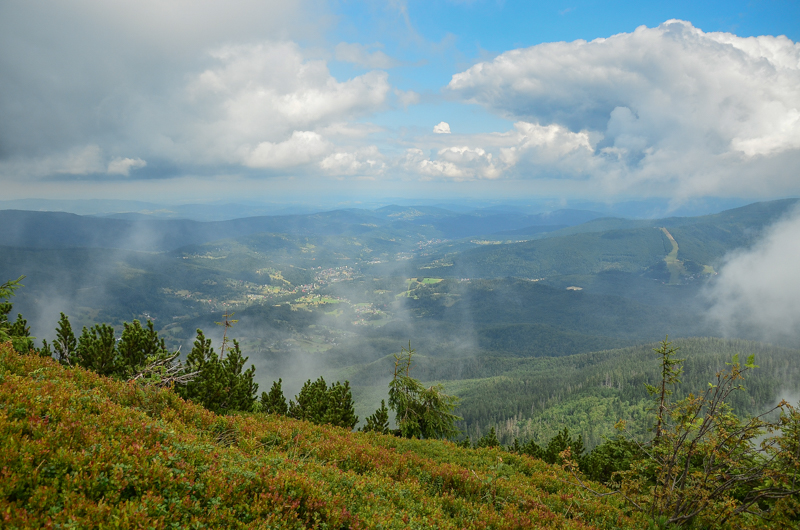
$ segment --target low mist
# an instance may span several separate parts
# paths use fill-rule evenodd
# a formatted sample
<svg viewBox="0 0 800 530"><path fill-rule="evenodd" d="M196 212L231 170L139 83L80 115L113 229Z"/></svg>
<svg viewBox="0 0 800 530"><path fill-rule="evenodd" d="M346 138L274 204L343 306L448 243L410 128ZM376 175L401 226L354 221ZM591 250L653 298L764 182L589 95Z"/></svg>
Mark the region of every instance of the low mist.
<svg viewBox="0 0 800 530"><path fill-rule="evenodd" d="M800 338L800 283L797 278L800 264L800 209L796 207L786 216L765 230L758 242L750 248L734 251L727 256L717 278L704 294L713 303L708 314L725 336L743 336L795 346Z"/></svg>

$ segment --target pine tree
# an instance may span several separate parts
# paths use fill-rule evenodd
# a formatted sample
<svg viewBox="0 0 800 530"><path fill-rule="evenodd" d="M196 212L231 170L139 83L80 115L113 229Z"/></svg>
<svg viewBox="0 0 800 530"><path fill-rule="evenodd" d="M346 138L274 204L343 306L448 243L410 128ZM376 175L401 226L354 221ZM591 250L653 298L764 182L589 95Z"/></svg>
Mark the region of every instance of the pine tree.
<svg viewBox="0 0 800 530"><path fill-rule="evenodd" d="M7 300L14 295L15 290L23 286L20 282L25 276L21 276L16 280L8 281L0 285L0 342L11 341L15 350L21 353L27 353L35 348L30 333L30 329L27 325L27 321L23 319L21 314L18 314L17 319L13 324L7 319L12 309L12 304Z"/></svg>
<svg viewBox="0 0 800 530"><path fill-rule="evenodd" d="M19 282L25 277L22 276L16 280L8 281L0 285L0 342L4 342L12 340L11 329L11 325L8 318L13 306L8 300L12 296L13 296L16 289L22 286Z"/></svg>
<svg viewBox="0 0 800 530"><path fill-rule="evenodd" d="M384 399L381 402L381 407L375 411L372 415L367 417L365 425L361 429L362 432L375 432L383 434L389 434L389 417L387 408Z"/></svg>
<svg viewBox="0 0 800 530"><path fill-rule="evenodd" d="M323 423L346 428L352 430L358 422L358 417L355 416L351 390L348 381L343 384L337 382L328 389L327 396L327 409L323 417Z"/></svg>
<svg viewBox="0 0 800 530"><path fill-rule="evenodd" d="M327 385L322 376L312 383L310 379L303 385L299 394L289 404L288 415L293 418L303 420L310 421L317 424L323 423L324 418L327 408Z"/></svg>
<svg viewBox="0 0 800 530"><path fill-rule="evenodd" d="M328 387L322 376L315 381L308 380L301 389L300 393L289 403L288 416L297 419L308 421L317 424L329 424L351 429L358 423L358 419L355 415L350 386L347 381L343 384L338 382Z"/></svg>
<svg viewBox="0 0 800 530"><path fill-rule="evenodd" d="M122 335L117 345L120 365L120 372L125 372L121 375L128 377L142 368L148 358L161 356L168 353L164 340L159 338L152 321L148 320L146 328L142 327L139 320L134 320L131 324L125 323Z"/></svg>
<svg viewBox="0 0 800 530"><path fill-rule="evenodd" d="M235 339L232 347L227 347L219 355L213 350L210 339L206 339L202 331L198 329L193 348L187 357L186 368L188 372L197 372L197 376L178 390L179 395L193 401L218 414L225 414L230 411L251 411L256 401L257 385L254 381L255 367L242 371L248 359L242 356L239 344Z"/></svg>
<svg viewBox="0 0 800 530"><path fill-rule="evenodd" d="M34 346L32 338L30 334L30 326L27 325L27 320L23 318L21 314L18 314L15 322L9 327L9 335L14 338L12 342L16 351L20 353L27 353L34 349Z"/></svg>
<svg viewBox="0 0 800 530"><path fill-rule="evenodd" d="M260 403L264 412L270 414L287 415L288 411L288 407L285 396L282 391L282 379L279 378L279 380L274 382L269 393L263 392L262 391Z"/></svg>
<svg viewBox="0 0 800 530"><path fill-rule="evenodd" d="M551 464L561 463L560 453L569 448L572 456L576 461L580 461L585 450L581 434L577 439L573 439L566 427L550 440L543 452L542 459Z"/></svg>
<svg viewBox="0 0 800 530"><path fill-rule="evenodd" d="M75 354L75 364L105 376L117 375L121 365L116 347L116 342L113 328L106 324L93 325L91 329L84 327L80 336Z"/></svg>

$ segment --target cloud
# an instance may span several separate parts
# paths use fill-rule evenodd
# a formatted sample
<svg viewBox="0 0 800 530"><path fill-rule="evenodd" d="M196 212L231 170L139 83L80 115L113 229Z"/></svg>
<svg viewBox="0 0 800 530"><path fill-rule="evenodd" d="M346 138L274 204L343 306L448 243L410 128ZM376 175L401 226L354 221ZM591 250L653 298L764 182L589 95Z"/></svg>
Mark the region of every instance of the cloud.
<svg viewBox="0 0 800 530"><path fill-rule="evenodd" d="M117 174L127 176L129 176L131 170L146 167L146 161L139 158L134 159L130 158L115 158L109 162L106 172L109 174Z"/></svg>
<svg viewBox="0 0 800 530"><path fill-rule="evenodd" d="M371 52L368 50L379 45L366 46L356 43L349 43L341 42L336 46L334 51L336 60L352 63L365 68L386 69L397 67L400 63L379 50Z"/></svg>
<svg viewBox="0 0 800 530"><path fill-rule="evenodd" d="M368 129L351 121L385 108L391 89L385 72L375 70L340 82L331 75L324 60L309 59L295 40L312 38L323 26L327 9L324 0L301 0L289 3L266 0L207 1L200 6L185 0L165 4L154 0L109 2L80 0L76 2L52 1L44 12L32 2L0 6L0 75L4 87L0 94L0 178L38 178L58 175L91 176L96 174L150 177L154 172L133 172L148 165L178 167L180 172L202 167L284 169L319 161L334 151L325 131L332 128ZM374 66L389 66L390 59L378 50L367 54L367 47L341 46L340 53L363 52L360 58ZM415 102L411 92L399 96L404 105ZM106 156L134 151L141 157Z"/></svg>
<svg viewBox="0 0 800 530"><path fill-rule="evenodd" d="M585 158L585 165L561 167L563 176L591 174L611 192L652 192L688 196L704 194L780 194L800 191L796 174L800 148L800 46L783 36L742 38L728 33L705 33L687 22L671 20L655 28L640 27L634 31L592 41L558 42L509 51L453 76L447 88L451 94L508 118L545 127L556 125L574 134L588 135L594 156Z"/></svg>
<svg viewBox="0 0 800 530"><path fill-rule="evenodd" d="M95 144L89 144L34 159L14 159L7 161L0 160L0 174L15 177L31 176L36 178L52 176L66 176L95 178L99 175L121 175L128 176L131 169L137 169L147 166L146 162L139 158L127 158L117 157L109 161L102 148Z"/></svg>
<svg viewBox="0 0 800 530"><path fill-rule="evenodd" d="M800 208L795 208L791 214L767 229L754 246L734 252L727 256L718 276L706 294L712 305L709 315L712 320L719 324L723 332L732 335L749 335L762 340L782 340L796 343L800 335L800 284L797 280L797 272L800 261Z"/></svg>
<svg viewBox="0 0 800 530"><path fill-rule="evenodd" d="M140 137L147 134L158 136L171 132L152 128L157 117L168 123L175 123L182 102L173 100L189 74L203 64L206 52L232 43L257 42L267 37L272 40L296 40L319 32L327 10L323 0L299 0L295 2L280 2L276 0L209 0L199 4L190 0L177 0L166 3L156 0L119 0L111 3L100 0L53 0L46 2L3 2L0 6L0 78L4 79L0 97L0 158L39 157L89 144L96 144L109 151L111 142L144 143Z"/></svg>
<svg viewBox="0 0 800 530"><path fill-rule="evenodd" d="M384 155L380 152L376 146L368 146L368 147L355 151L350 152L342 151L334 153L328 156L320 162L320 167L328 173L339 175L378 175L383 173L387 166Z"/></svg>
<svg viewBox="0 0 800 530"><path fill-rule="evenodd" d="M264 159L267 153L277 153L271 145L277 142L287 141L321 145L320 139L310 136L296 136L300 130L308 131L375 111L383 106L390 90L386 72L373 71L343 82L338 81L330 75L326 63L320 60L306 60L296 43L282 42L243 46L224 47L212 54L219 64L202 72L189 87L188 93L194 108L202 113L203 121L192 123L194 156L204 156L235 163L239 152L246 152L244 163L252 168L253 162L246 145L259 144L258 167L286 167L287 159L271 164ZM314 153L322 154L316 147Z"/></svg>
<svg viewBox="0 0 800 530"><path fill-rule="evenodd" d="M585 131L574 133L565 127L554 124L544 126L534 123L516 122L512 130L502 133L459 135L451 134L448 123L442 122L434 128L433 135L415 140L418 145L436 149L436 157L428 158L422 148L409 148L396 165L411 173L420 174L427 180L439 177L458 181L507 178L523 172L528 176L551 176L568 171L570 176L583 175L594 165L594 155L597 136Z"/></svg>
<svg viewBox="0 0 800 530"><path fill-rule="evenodd" d="M576 154L584 161L594 152L594 143L590 134L585 131L575 133L564 127L556 124L543 126L536 123L518 122L514 124L514 130L505 135L511 145L501 149L501 159L509 167L515 166L524 160L532 164L542 166L547 165L552 170L555 166L563 164L566 158Z"/></svg>
<svg viewBox="0 0 800 530"><path fill-rule="evenodd" d="M243 157L245 166L255 168L261 168L280 169L307 164L319 158L331 149L331 145L322 136L317 133L309 131L294 131L289 139L280 143L264 142L260 143L252 150L246 153Z"/></svg>
<svg viewBox="0 0 800 530"><path fill-rule="evenodd" d="M463 181L483 179L494 179L500 177L500 172L496 166L492 154L479 147L475 148L466 146L453 146L438 150L436 159L427 159L422 150L414 148L407 150L404 159L404 168L422 175L426 179L441 177L457 181Z"/></svg>

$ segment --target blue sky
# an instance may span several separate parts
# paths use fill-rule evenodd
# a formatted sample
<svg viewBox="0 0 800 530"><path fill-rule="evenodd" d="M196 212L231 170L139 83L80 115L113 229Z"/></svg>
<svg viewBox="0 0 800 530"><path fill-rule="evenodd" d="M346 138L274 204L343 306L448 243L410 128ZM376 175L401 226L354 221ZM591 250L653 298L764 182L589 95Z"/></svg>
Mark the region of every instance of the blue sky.
<svg viewBox="0 0 800 530"><path fill-rule="evenodd" d="M121 198L186 202L238 198L319 202L391 197L478 198L538 198L617 201L662 196L675 204L707 197L769 198L800 195L800 45L800 2L660 2L388 1L300 0L289 3L265 0L137 2L11 0L0 5L0 180L7 198Z"/></svg>

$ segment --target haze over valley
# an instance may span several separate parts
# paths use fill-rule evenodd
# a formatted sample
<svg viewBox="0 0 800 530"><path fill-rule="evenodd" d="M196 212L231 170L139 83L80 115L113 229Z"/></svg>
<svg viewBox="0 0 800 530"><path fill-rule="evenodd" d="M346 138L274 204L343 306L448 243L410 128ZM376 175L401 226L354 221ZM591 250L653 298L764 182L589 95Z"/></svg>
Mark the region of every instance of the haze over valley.
<svg viewBox="0 0 800 530"><path fill-rule="evenodd" d="M546 359L571 357L656 342L667 334L673 339L710 336L771 342L779 347L795 348L798 336L793 328L772 334L756 321L736 320L757 310L745 298L734 311L730 300L732 283L741 279L726 272L754 259L746 253L797 209L796 199L758 203L706 216L624 220L581 209L532 214L499 207L462 212L427 206L389 206L372 210L352 209L283 216L266 216L208 222L154 219L143 215L133 220L52 212L0 211L3 226L14 227L1 235L0 272L11 279L24 274L26 287L15 298L15 310L25 315L37 337L51 340L61 311L69 315L76 329L103 321L121 329L123 322L151 320L172 349L190 350L198 327L218 343L223 335L218 323L226 311L238 321L232 331L257 369L257 380L263 389L280 377L292 396L305 380L321 374L330 380L350 379L362 419L385 397L394 354L409 342L419 353L416 375L425 381L443 381L465 400L461 407L466 432L478 437L490 426L515 421L506 436L515 435L526 421L542 421L556 402L560 407L582 395L569 392L546 406L520 406L526 393L492 383L493 378L540 372ZM481 388L514 407L480 412ZM600 356L616 372L638 349ZM556 416L536 433L543 438L572 423ZM794 392L793 367L777 378ZM630 375L618 374L616 393L621 395ZM581 432L590 443L597 443L604 432Z"/></svg>

